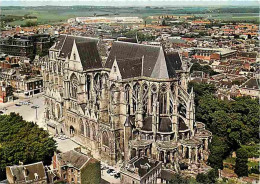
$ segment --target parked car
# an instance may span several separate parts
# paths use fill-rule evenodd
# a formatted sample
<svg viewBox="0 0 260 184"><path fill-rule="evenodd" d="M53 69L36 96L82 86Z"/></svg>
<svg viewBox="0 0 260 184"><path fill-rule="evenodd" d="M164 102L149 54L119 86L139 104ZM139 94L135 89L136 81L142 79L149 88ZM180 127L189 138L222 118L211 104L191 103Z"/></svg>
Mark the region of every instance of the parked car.
<svg viewBox="0 0 260 184"><path fill-rule="evenodd" d="M109 176L113 176L118 173L115 171L113 171L109 173L111 175Z"/></svg>
<svg viewBox="0 0 260 184"><path fill-rule="evenodd" d="M115 179L116 177L116 179L120 178L120 173L116 173L114 176Z"/></svg>
<svg viewBox="0 0 260 184"><path fill-rule="evenodd" d="M22 106L19 104L15 104L15 106Z"/></svg>
<svg viewBox="0 0 260 184"><path fill-rule="evenodd" d="M107 172L109 174L114 171L116 170L112 169L108 169Z"/></svg>

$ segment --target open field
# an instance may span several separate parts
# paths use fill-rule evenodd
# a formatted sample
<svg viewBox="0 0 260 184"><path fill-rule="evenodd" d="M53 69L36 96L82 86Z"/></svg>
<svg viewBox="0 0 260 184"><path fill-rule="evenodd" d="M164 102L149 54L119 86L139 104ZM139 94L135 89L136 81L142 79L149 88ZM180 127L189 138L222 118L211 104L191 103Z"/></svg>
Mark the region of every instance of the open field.
<svg viewBox="0 0 260 184"><path fill-rule="evenodd" d="M65 22L70 18L81 16L137 16L141 17L145 19L149 16L154 15L160 15L164 14L171 15L194 15L202 17L207 17L211 19L216 19L226 21L252 21L259 22L259 12L255 7L243 9L243 8L226 9L216 8L194 7L177 8L171 7L164 8L156 7L116 7L94 6L43 6L39 7L1 7L1 17L2 19L9 16L21 16L14 20L9 22L10 25L22 25L31 20L22 18L25 16L33 16L38 18L36 20L38 24L53 24ZM227 13L228 10L231 13Z"/></svg>

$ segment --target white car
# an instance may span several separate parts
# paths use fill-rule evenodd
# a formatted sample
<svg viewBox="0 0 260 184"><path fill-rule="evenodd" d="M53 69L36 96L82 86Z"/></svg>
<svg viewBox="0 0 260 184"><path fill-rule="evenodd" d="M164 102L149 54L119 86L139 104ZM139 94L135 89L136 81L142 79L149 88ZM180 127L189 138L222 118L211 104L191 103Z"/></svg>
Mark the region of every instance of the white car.
<svg viewBox="0 0 260 184"><path fill-rule="evenodd" d="M113 176L118 173L116 171L112 171L110 174L109 172L110 176Z"/></svg>

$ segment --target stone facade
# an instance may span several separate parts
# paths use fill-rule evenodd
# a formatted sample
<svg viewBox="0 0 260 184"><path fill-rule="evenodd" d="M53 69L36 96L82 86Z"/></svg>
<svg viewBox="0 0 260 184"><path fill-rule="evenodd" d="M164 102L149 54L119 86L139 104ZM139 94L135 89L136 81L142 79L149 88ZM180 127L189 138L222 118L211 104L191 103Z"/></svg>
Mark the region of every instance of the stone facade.
<svg viewBox="0 0 260 184"><path fill-rule="evenodd" d="M187 90L187 84L189 76L189 67L187 63L182 61L178 53L166 53L161 46L151 46L133 43L114 42L106 61L102 62L98 53L97 40L89 38L68 36L62 35L50 50L49 59L44 65L43 70L45 94L45 112L46 122L49 126L54 128L56 133L62 132L88 149L90 154L95 158L114 165L120 161L128 161L137 156L145 156L162 161L163 165L178 170L180 161L186 160L188 164L202 162L207 159L208 151L208 144L211 138L211 133L205 129L204 124L195 122L194 93Z"/></svg>

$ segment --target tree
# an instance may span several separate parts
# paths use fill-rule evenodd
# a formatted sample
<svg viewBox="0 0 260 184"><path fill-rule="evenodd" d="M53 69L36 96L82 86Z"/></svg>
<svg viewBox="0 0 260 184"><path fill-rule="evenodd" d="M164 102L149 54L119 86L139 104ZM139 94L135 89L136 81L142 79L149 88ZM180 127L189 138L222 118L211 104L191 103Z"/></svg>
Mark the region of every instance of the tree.
<svg viewBox="0 0 260 184"><path fill-rule="evenodd" d="M213 168L217 170L218 169L223 169L223 161L226 156L229 155L230 151L230 148L225 138L214 135L211 142L209 146L210 152L210 154L208 160L209 165Z"/></svg>
<svg viewBox="0 0 260 184"><path fill-rule="evenodd" d="M216 183L218 176L218 170L216 169L211 169L207 174L208 176L208 180L209 178L210 183Z"/></svg>
<svg viewBox="0 0 260 184"><path fill-rule="evenodd" d="M199 173L196 177L196 181L202 184L209 184L210 182L210 181L207 174L201 173Z"/></svg>
<svg viewBox="0 0 260 184"><path fill-rule="evenodd" d="M188 184L189 182L189 180L183 177L179 174L174 174L171 181L170 180L169 184Z"/></svg>
<svg viewBox="0 0 260 184"><path fill-rule="evenodd" d="M240 147L244 148L243 147L251 145L257 145L259 142L259 136L258 132L259 128L259 111L260 107L258 101L260 99L252 99L249 97L242 97L236 98L232 101L224 101L220 100L214 96L215 91L215 87L208 84L203 84L190 82L189 85L189 91L193 87L195 95L195 102L196 108L195 112L196 120L204 123L207 129L213 133L213 139L209 145L210 153L208 161L209 165L213 168L218 169L223 169L223 160L233 151L237 151L240 153ZM245 175L248 173L248 169L245 166L247 162L247 157L244 153L244 159L238 156L237 160L237 164L236 171L241 175ZM255 151L251 150L250 152L251 157L255 155Z"/></svg>
<svg viewBox="0 0 260 184"><path fill-rule="evenodd" d="M236 159L235 170L234 170L236 174L240 177L244 176L248 176L248 168L247 164L248 160L248 154L246 150L246 149L243 148L239 148L236 152Z"/></svg>
<svg viewBox="0 0 260 184"><path fill-rule="evenodd" d="M207 65L203 66L198 63L194 63L191 68L191 71L189 72L197 71L201 71L205 73L210 75L210 76L218 74L218 72L216 72L213 70L212 69L209 65Z"/></svg>
<svg viewBox="0 0 260 184"><path fill-rule="evenodd" d="M44 130L32 122L28 122L24 120L20 115L14 113L10 113L10 115L1 115L0 118L0 175L0 179L5 179L5 168L10 165L19 164L19 160L25 164L27 164L42 161L46 164L49 164L53 155L56 150L56 143L54 139L49 137L49 134Z"/></svg>

